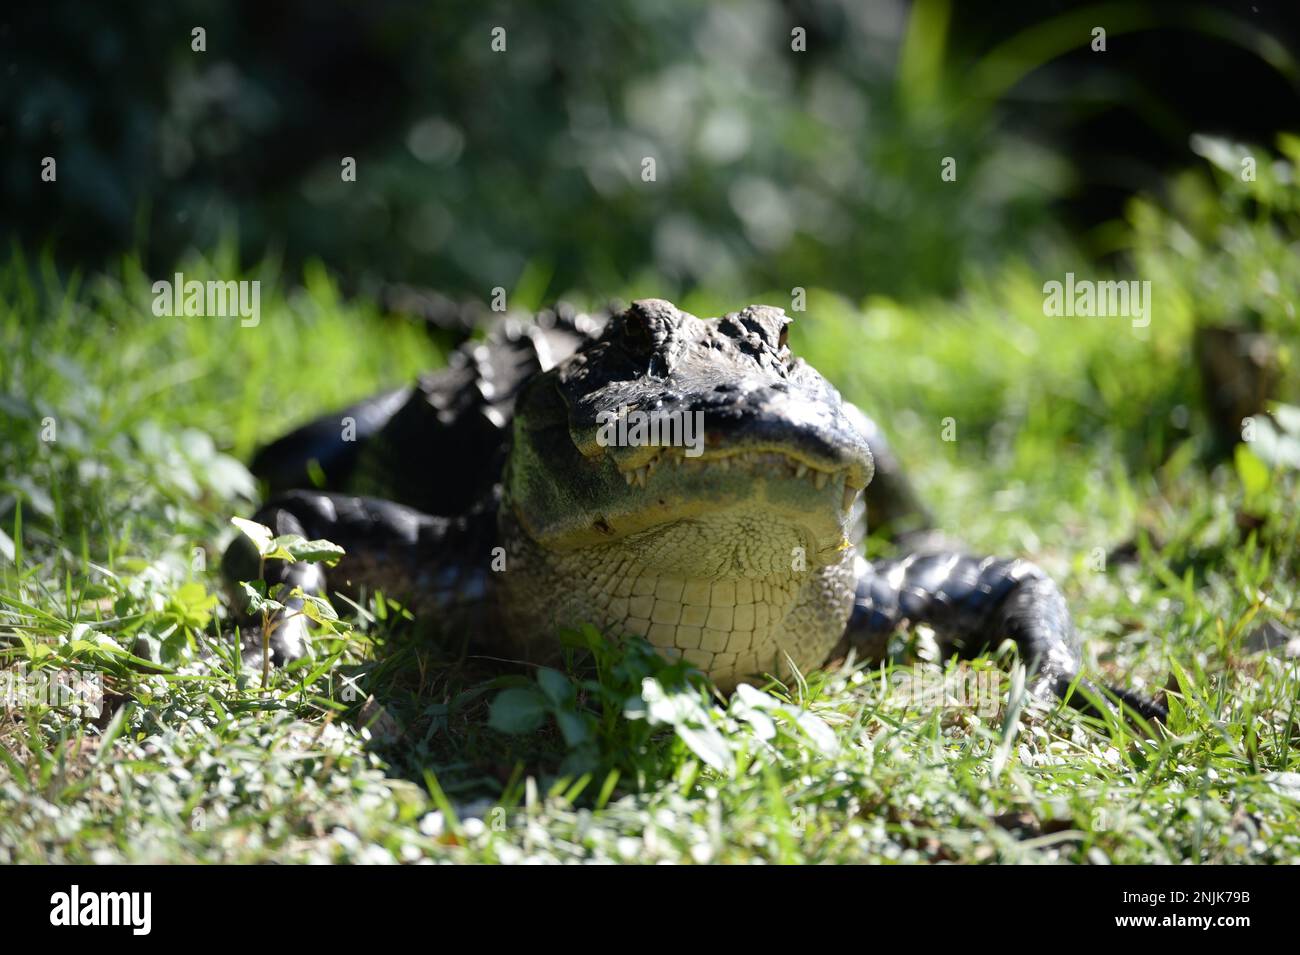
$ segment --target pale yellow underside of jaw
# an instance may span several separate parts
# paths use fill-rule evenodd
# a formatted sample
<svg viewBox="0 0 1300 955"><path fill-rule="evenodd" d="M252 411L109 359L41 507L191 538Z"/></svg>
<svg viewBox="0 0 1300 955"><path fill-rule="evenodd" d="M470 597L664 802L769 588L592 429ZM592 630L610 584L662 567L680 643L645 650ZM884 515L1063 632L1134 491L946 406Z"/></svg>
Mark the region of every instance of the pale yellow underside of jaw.
<svg viewBox="0 0 1300 955"><path fill-rule="evenodd" d="M760 679L766 674L788 677L791 665L805 672L821 665L842 635L853 597L852 550L840 532L816 541L802 526L760 501L749 507L716 512L600 546L544 551L525 535L505 534L513 543L503 578L510 628L522 639L536 638L548 629L593 624L607 637L642 636L668 658L683 658L707 674L725 692L741 681Z"/></svg>
<svg viewBox="0 0 1300 955"><path fill-rule="evenodd" d="M775 575L757 579L685 580L669 577L657 577L644 572L623 578L614 585L612 593L599 595L595 598L605 614L607 632L641 635L669 658L683 657L720 683L733 685L738 679L772 670L779 663L780 649L776 634L799 593L800 583L793 575Z"/></svg>

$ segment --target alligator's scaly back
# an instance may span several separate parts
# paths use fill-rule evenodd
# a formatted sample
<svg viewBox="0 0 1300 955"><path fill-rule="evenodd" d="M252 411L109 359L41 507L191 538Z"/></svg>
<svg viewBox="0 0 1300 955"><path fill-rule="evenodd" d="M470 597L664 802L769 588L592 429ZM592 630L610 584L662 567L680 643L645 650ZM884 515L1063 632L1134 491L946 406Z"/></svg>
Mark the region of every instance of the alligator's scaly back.
<svg viewBox="0 0 1300 955"><path fill-rule="evenodd" d="M569 357L580 345L594 338L609 318L606 314L586 315L562 305L538 314L532 323L508 316L482 341L469 341L451 353L446 367L421 376L413 385L387 391L316 419L259 450L250 469L276 493L312 487L382 498L430 513L449 517L467 514L491 501L502 474L516 398L525 382Z"/></svg>

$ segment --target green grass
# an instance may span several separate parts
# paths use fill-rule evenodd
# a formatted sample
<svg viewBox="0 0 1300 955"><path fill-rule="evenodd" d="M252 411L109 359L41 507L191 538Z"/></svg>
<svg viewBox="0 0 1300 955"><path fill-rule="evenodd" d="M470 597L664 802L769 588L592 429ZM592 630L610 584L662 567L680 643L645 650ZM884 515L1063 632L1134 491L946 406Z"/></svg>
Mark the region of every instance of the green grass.
<svg viewBox="0 0 1300 955"><path fill-rule="evenodd" d="M1018 264L971 282L958 303L845 302L814 289L794 332L796 349L886 424L943 526L975 549L1032 555L1063 582L1088 643L1089 669L1149 692L1173 680L1168 726L1143 729L1022 704L1003 657L963 665L915 662L923 639L899 641L898 658L885 669L850 668L722 701L639 647L607 649L564 673L503 668L430 643L394 602L374 594L309 663L274 673L270 687L233 659L215 560L233 533L228 517L251 513L253 485L237 460L293 422L439 363L423 332L341 299L318 268L295 283L266 269L260 326L213 318L154 318L146 278L128 261L115 275L65 281L16 256L0 272L0 666L103 676L107 707L97 718L72 705L21 701L0 711L0 861L418 861L423 860L1284 862L1300 858L1300 662L1280 647L1260 648L1262 629L1297 634L1297 472L1245 455L1211 458L1190 350L1204 268L1163 244L1174 225L1146 220L1135 254L1163 285L1163 307L1145 333L1118 319L1051 319L1042 315L1042 270ZM1282 295L1300 280L1284 234L1262 219L1237 225L1251 264L1274 252ZM1296 328L1242 292L1292 356ZM919 700L898 692L902 679L946 680L946 696ZM237 274L227 250L183 268L191 276ZM996 685L997 699L962 703L959 686ZM712 315L720 304L699 296L684 305ZM941 438L950 417L958 440Z"/></svg>

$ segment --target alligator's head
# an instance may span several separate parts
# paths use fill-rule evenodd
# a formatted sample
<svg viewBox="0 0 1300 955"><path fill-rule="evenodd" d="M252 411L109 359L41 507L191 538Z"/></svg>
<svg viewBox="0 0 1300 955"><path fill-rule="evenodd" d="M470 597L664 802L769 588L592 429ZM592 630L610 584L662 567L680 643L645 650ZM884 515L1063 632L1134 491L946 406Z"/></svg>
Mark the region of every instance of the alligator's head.
<svg viewBox="0 0 1300 955"><path fill-rule="evenodd" d="M700 320L661 300L642 300L611 320L601 337L525 387L517 404L502 512L505 535L525 567L505 568L510 607L531 606L533 624L591 622L606 629L641 632L658 646L683 650L725 686L755 669L772 671L784 650L802 666L816 665L838 637L851 602L850 510L874 472L870 450L836 391L817 371L792 355L785 340L790 318L779 309L756 305L715 320Z"/></svg>

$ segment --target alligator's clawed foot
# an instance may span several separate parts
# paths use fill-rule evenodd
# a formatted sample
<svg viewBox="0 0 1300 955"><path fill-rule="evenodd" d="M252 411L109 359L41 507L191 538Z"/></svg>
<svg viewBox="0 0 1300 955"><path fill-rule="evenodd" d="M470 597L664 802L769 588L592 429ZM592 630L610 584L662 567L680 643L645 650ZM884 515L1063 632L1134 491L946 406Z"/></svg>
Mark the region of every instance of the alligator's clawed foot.
<svg viewBox="0 0 1300 955"><path fill-rule="evenodd" d="M1082 663L1078 639L1064 598L1056 584L1036 565L1026 560L979 557L947 551L868 563L865 559L857 563L857 595L846 633L848 644L868 656L878 656L883 638L903 627L924 624L933 630L943 656L974 657L1005 639L1013 640L1031 676L1030 695L1046 700L1061 699L1079 711L1097 715L1099 707L1114 707L1113 698L1145 720L1164 720L1168 714L1165 705L1121 688L1103 688L1080 677Z"/></svg>
<svg viewBox="0 0 1300 955"><path fill-rule="evenodd" d="M1131 714L1149 722L1164 723L1168 717L1168 708L1161 698L1149 698L1113 684L1100 684L1080 678L1068 679L1062 676L1044 682L1037 695L1049 699L1063 699L1072 708L1086 715L1101 717L1110 713Z"/></svg>

